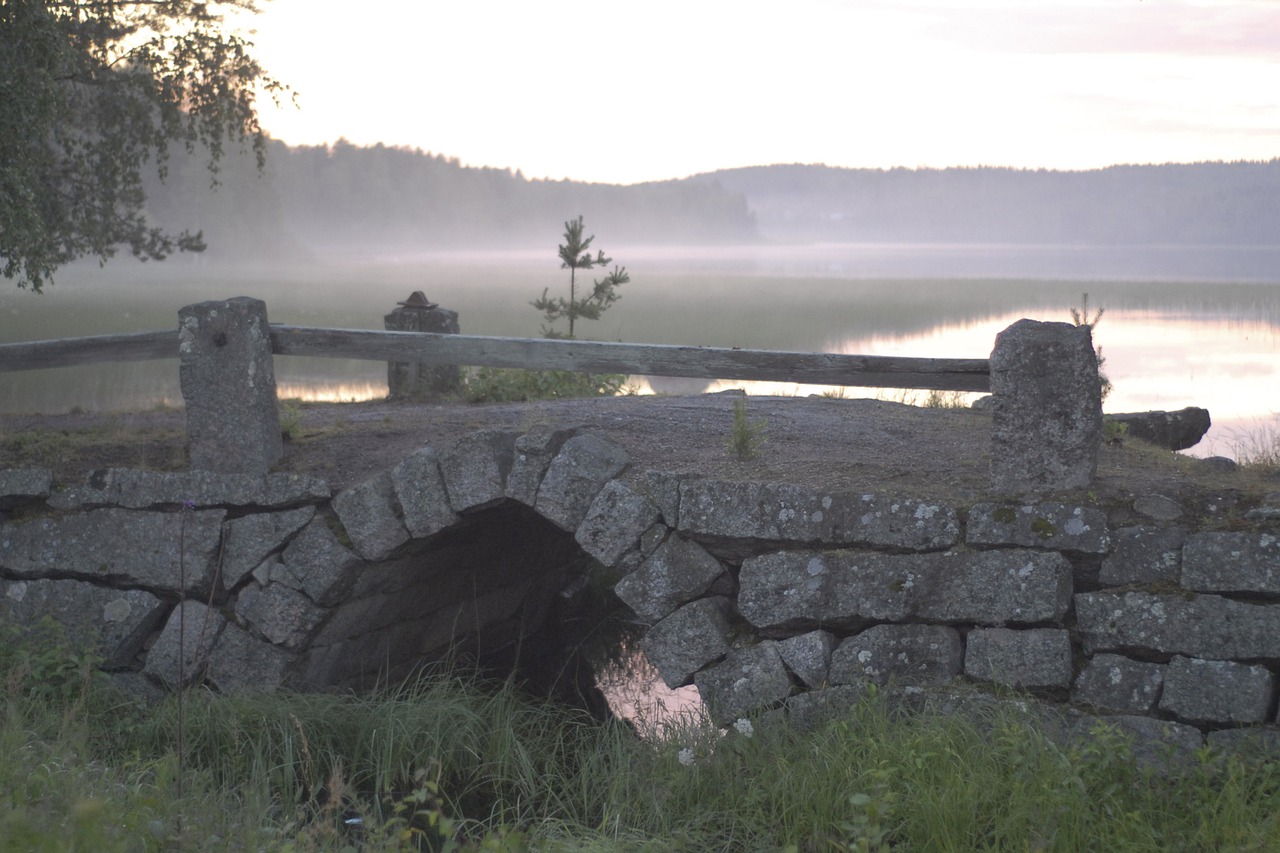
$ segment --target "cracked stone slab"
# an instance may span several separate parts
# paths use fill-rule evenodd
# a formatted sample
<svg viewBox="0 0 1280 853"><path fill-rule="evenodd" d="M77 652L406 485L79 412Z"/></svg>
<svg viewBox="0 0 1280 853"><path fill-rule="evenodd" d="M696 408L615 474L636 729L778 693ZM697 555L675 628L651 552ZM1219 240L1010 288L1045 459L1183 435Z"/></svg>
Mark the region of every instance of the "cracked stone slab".
<svg viewBox="0 0 1280 853"><path fill-rule="evenodd" d="M507 496L532 508L536 501L538 489L551 462L560 451L567 440L580 433L581 428L576 426L557 426L537 426L515 440L512 466L506 482Z"/></svg>
<svg viewBox="0 0 1280 853"><path fill-rule="evenodd" d="M135 509L184 506L188 501L198 507L257 507L267 509L281 509L327 501L332 493L325 480L309 475L294 473L243 474L202 471L162 472L123 468L108 468L90 473L82 484L51 494L48 503L55 509L71 509L113 506Z"/></svg>
<svg viewBox="0 0 1280 853"><path fill-rule="evenodd" d="M1266 533L1262 534L1219 532L1189 534L1183 549L1181 583L1184 588L1202 592L1255 593L1267 595L1280 595L1280 535Z"/></svg>
<svg viewBox="0 0 1280 853"><path fill-rule="evenodd" d="M58 516L46 516L26 522L0 525L0 566L18 577L32 579L54 574L98 582L140 587L162 594L181 595L184 591L207 594L213 585L225 511L221 510L170 512L135 511L110 508Z"/></svg>
<svg viewBox="0 0 1280 853"><path fill-rule="evenodd" d="M721 663L695 674L694 680L708 713L715 724L723 726L779 703L791 694L792 686L790 678L775 643L766 641L753 646L733 651Z"/></svg>
<svg viewBox="0 0 1280 853"><path fill-rule="evenodd" d="M1115 530L1113 552L1103 560L1099 580L1102 584L1116 586L1134 583L1147 583L1178 582L1182 570L1183 546L1187 534L1185 529L1178 527L1133 526Z"/></svg>
<svg viewBox="0 0 1280 853"><path fill-rule="evenodd" d="M960 674L964 655L964 647L958 631L948 627L929 625L884 625L874 626L840 643L831 656L830 680L834 685L866 682L881 685L890 684L936 685L947 683Z"/></svg>
<svg viewBox="0 0 1280 853"><path fill-rule="evenodd" d="M141 649L148 636L164 617L166 606L154 595L141 589L120 589L74 580L44 580L12 581L0 580L0 621L16 625L34 626L46 617L51 617L63 628L67 644L77 649L102 654L104 668L118 668L130 665Z"/></svg>
<svg viewBox="0 0 1280 853"><path fill-rule="evenodd" d="M718 552L740 559L760 544L884 547L912 551L940 550L955 545L959 538L959 516L953 507L935 502L852 493L825 493L787 484L690 480L681 482L678 531L708 543Z"/></svg>
<svg viewBox="0 0 1280 853"><path fill-rule="evenodd" d="M390 471L384 472L339 493L332 501L332 506L358 554L366 560L377 561L389 556L395 549L409 541L411 535L403 522Z"/></svg>
<svg viewBox="0 0 1280 853"><path fill-rule="evenodd" d="M186 600L178 604L172 611L159 637L147 655L143 672L172 689L198 684L205 676L211 653L227 622L221 614L198 601Z"/></svg>
<svg viewBox="0 0 1280 853"><path fill-rule="evenodd" d="M315 514L315 508L310 506L284 512L251 514L225 522L222 564L222 584L229 590L237 586L272 554L281 549L290 538L311 521Z"/></svg>
<svg viewBox="0 0 1280 853"><path fill-rule="evenodd" d="M705 666L724 657L731 650L728 640L731 630L721 602L704 597L687 604L650 628L640 642L641 649L669 688L674 689L690 684L695 673Z"/></svg>
<svg viewBox="0 0 1280 853"><path fill-rule="evenodd" d="M970 509L968 517L967 544L982 546L1016 546L1048 549L1086 554L1107 554L1111 548L1111 538L1105 515L1101 510L1055 502L1041 502L1024 504L977 504Z"/></svg>
<svg viewBox="0 0 1280 853"><path fill-rule="evenodd" d="M1072 692L1072 702L1112 712L1135 714L1149 714L1155 707L1163 687L1165 665L1134 660L1121 655L1103 653L1094 656L1077 677Z"/></svg>
<svg viewBox="0 0 1280 853"><path fill-rule="evenodd" d="M641 618L655 622L665 617L681 605L703 594L725 571L724 566L698 544L677 535L667 538L649 558L645 559L638 569L628 575L614 587L616 595Z"/></svg>
<svg viewBox="0 0 1280 853"><path fill-rule="evenodd" d="M438 451L440 468L453 511L460 513L479 511L506 499L506 482L514 461L514 446L518 437L515 433L499 430L482 430L458 438Z"/></svg>
<svg viewBox="0 0 1280 853"><path fill-rule="evenodd" d="M744 560L739 576L738 608L745 619L766 633L823 626L859 630L872 622L922 620L943 622L992 624L1054 622L1061 619L1071 603L1072 566L1058 553L1009 549L989 552L895 555L856 551L782 551Z"/></svg>
<svg viewBox="0 0 1280 853"><path fill-rule="evenodd" d="M642 537L659 521L660 511L645 496L636 492L619 480L609 480L593 501L575 533L575 539L586 552L608 568L616 567L627 553L640 549Z"/></svg>
<svg viewBox="0 0 1280 853"><path fill-rule="evenodd" d="M428 446L416 451L392 469L390 476L395 497L403 514L403 523L412 538L424 538L435 534L457 523L459 518L452 508L436 451Z"/></svg>
<svg viewBox="0 0 1280 853"><path fill-rule="evenodd" d="M1163 692L1159 702L1159 709L1190 723L1259 723L1267 719L1275 691L1275 677L1266 667L1220 660L1212 660L1175 656L1166 667Z"/></svg>
<svg viewBox="0 0 1280 853"><path fill-rule="evenodd" d="M574 531L585 517L593 501L607 482L622 472L630 462L629 454L617 444L593 434L581 434L568 439L554 459L550 463L539 487L534 509L545 518L565 530Z"/></svg>
<svg viewBox="0 0 1280 853"><path fill-rule="evenodd" d="M1231 600L1216 595L1105 591L1076 594L1075 601L1077 628L1087 656L1100 651L1136 651L1224 660L1280 659L1280 608Z"/></svg>
<svg viewBox="0 0 1280 853"><path fill-rule="evenodd" d="M981 681L987 681L1019 688L1064 688L1070 686L1072 674L1072 647L1067 630L1052 628L1017 630L1005 628L977 628L966 637L964 671L966 676Z"/></svg>

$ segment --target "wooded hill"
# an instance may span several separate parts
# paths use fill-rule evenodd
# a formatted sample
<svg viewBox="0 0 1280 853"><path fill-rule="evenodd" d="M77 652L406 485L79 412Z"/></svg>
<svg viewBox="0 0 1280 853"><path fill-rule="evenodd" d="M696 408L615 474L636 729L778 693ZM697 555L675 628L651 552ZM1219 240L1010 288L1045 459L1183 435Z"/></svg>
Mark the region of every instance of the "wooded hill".
<svg viewBox="0 0 1280 853"><path fill-rule="evenodd" d="M745 195L763 238L781 241L826 242L973 242L978 243L1280 245L1280 159L1267 162L1210 163L1115 167L1074 172L983 167L940 169L845 169L814 165L779 165L718 171L691 180Z"/></svg>
<svg viewBox="0 0 1280 853"><path fill-rule="evenodd" d="M383 146L359 147L341 141L331 147L291 147L272 142L262 176L250 156L228 158L216 192L209 192L210 178L199 159L175 153L167 180L149 185L149 212L169 229L203 229L211 259L288 257L324 252L361 253L405 253L442 248L553 248L562 235L565 221L584 215L589 233L599 235L603 246L680 243L693 245L751 242L758 238L744 196L721 189L714 180L654 182L629 186L529 179L508 169L468 167L441 155Z"/></svg>
<svg viewBox="0 0 1280 853"><path fill-rule="evenodd" d="M610 247L643 244L708 244L765 242L950 242L967 243L1280 245L1280 161L1117 167L1073 172L984 167L941 169L846 169L815 165L777 165L724 170L683 179L624 186L529 179L508 169L467 167L443 155L383 146L359 147L341 141L330 147L291 147L272 142L261 177L249 156L226 160L217 192L209 192L210 178L198 159L175 152L167 181L150 185L149 211L169 229L203 229L211 258L290 258L319 253L407 253L442 248L536 248L556 245L566 220L584 214L589 230Z"/></svg>

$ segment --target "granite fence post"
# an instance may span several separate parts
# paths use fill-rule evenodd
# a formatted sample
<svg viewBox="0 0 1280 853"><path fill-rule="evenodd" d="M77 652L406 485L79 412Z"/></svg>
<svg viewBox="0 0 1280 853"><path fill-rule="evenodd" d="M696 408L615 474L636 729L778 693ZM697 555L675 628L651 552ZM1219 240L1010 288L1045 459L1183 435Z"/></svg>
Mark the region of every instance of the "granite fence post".
<svg viewBox="0 0 1280 853"><path fill-rule="evenodd" d="M189 465L193 469L232 473L264 474L284 455L278 412L272 350L265 301L248 297L238 297L223 301L212 301L186 306L179 310L180 385L186 406Z"/></svg>
<svg viewBox="0 0 1280 853"><path fill-rule="evenodd" d="M1102 431L1100 380L1089 327L1060 322L1041 322L1022 318L998 334L991 357L991 386L994 404L990 468L993 490L1004 493L1045 492L1087 487L1096 474Z"/></svg>
<svg viewBox="0 0 1280 853"><path fill-rule="evenodd" d="M403 362L388 362L388 398L396 400L432 401L459 391L461 387L461 371L457 365L441 365L435 366ZM441 308L427 299L422 291L416 291L384 318L385 330L458 334L460 329L457 312Z"/></svg>

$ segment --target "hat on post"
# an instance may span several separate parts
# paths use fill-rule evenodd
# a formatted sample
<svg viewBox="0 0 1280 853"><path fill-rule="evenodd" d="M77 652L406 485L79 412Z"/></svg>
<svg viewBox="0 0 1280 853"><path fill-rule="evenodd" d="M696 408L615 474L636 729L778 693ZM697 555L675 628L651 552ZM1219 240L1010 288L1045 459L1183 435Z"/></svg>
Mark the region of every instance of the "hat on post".
<svg viewBox="0 0 1280 853"><path fill-rule="evenodd" d="M407 300L400 301L396 304L409 308L426 309L432 309L438 307L437 303L430 302L425 295L423 291L418 290L412 293Z"/></svg>

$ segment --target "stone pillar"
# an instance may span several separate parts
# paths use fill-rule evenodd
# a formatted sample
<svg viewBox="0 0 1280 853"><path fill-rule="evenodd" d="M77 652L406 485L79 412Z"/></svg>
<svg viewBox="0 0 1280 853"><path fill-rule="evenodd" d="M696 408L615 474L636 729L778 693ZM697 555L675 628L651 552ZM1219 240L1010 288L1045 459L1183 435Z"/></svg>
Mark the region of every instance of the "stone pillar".
<svg viewBox="0 0 1280 853"><path fill-rule="evenodd" d="M1102 433L1100 380L1089 327L1059 322L1043 322L1021 319L997 335L990 361L993 399L993 422L990 466L993 490L1004 493L1044 492L1087 487L1095 476Z"/></svg>
<svg viewBox="0 0 1280 853"><path fill-rule="evenodd" d="M458 392L461 387L461 371L457 365L443 365L433 366L415 363L388 362L388 398L396 400L430 401ZM426 299L422 291L415 291L407 300L399 302L400 307L384 317L386 330L453 334L459 333L458 312L442 308Z"/></svg>
<svg viewBox="0 0 1280 853"><path fill-rule="evenodd" d="M186 405L189 464L192 469L234 473L265 474L283 455L270 336L265 303L257 298L239 297L224 301L213 301L187 306L179 310L180 385Z"/></svg>

